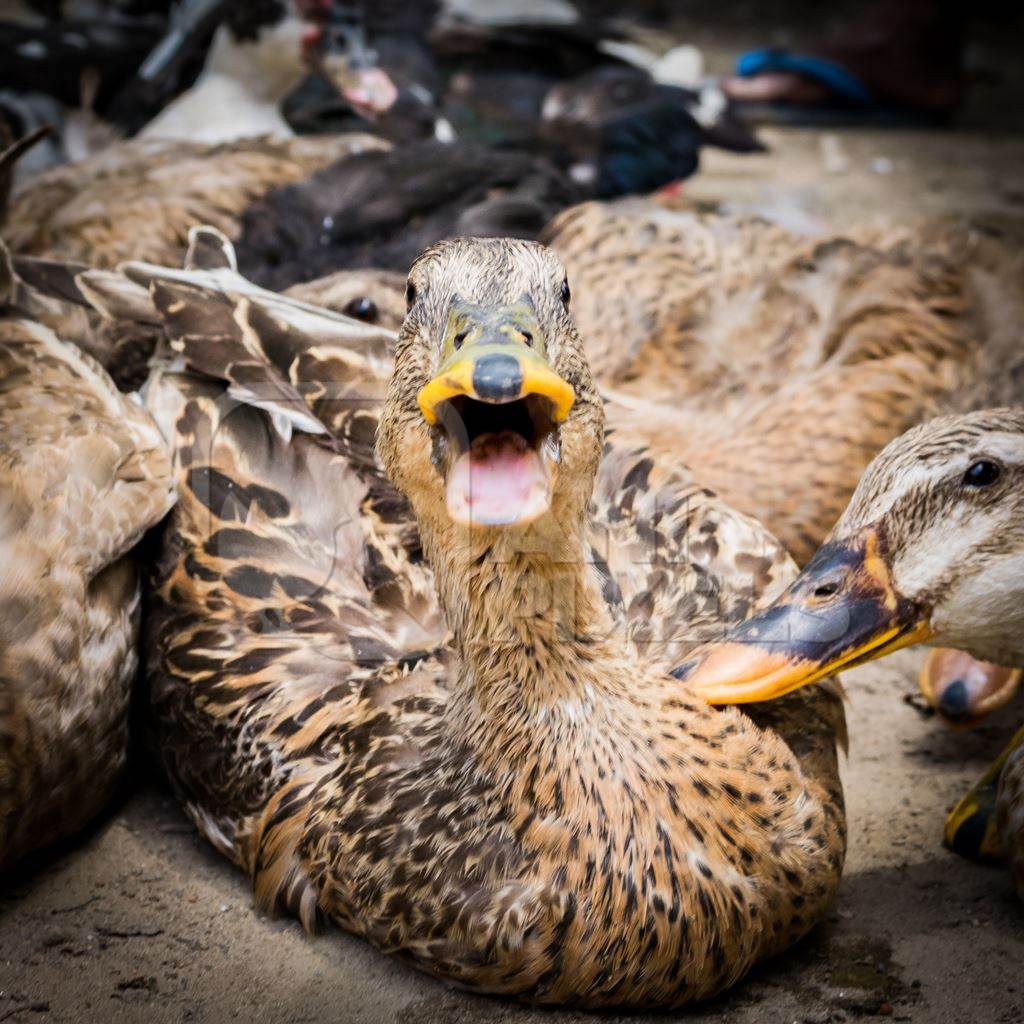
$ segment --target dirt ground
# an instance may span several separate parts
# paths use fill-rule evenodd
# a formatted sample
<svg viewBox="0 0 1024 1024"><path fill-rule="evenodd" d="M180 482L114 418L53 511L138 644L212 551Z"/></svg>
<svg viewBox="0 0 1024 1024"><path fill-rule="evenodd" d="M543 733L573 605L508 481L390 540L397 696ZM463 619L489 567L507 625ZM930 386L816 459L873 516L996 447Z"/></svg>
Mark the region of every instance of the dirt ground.
<svg viewBox="0 0 1024 1024"><path fill-rule="evenodd" d="M358 940L333 932L309 939L294 922L266 920L253 910L247 882L196 835L165 791L141 768L132 792L85 840L22 871L0 894L0 1020L28 1024L76 1022L336 1022L340 1024L455 1024L574 1022L587 1018L573 1013L547 1014L461 994L385 959ZM922 1024L1021 1024L1024 1020L1024 911L1004 870L964 862L940 846L943 815L1001 746L1022 713L1020 703L974 733L954 734L907 703L921 655L904 652L847 676L851 748L844 770L850 828L849 858L839 901L828 921L785 957L767 964L725 997L687 1013L659 1019L738 1024L819 1024L876 1016ZM685 191L694 199L773 213L808 231L879 216L898 217L949 211L1017 218L1024 212L1024 137L970 126L951 132L769 130L770 153L745 159L712 152ZM713 65L740 46L760 41L740 32L735 40L700 37ZM1005 128L1015 128L1022 108L1003 91ZM992 98L979 88L981 107Z"/></svg>
<svg viewBox="0 0 1024 1024"><path fill-rule="evenodd" d="M84 843L25 871L0 897L0 1020L28 1024L227 1022L369 1024L539 1024L623 1019L534 1011L459 993L388 960L360 941L334 931L311 939L294 922L268 920L254 912L246 880L203 841L155 782L146 781ZM1024 1019L1024 911L1004 870L965 862L939 845L943 815L1009 735L1014 714L1006 713L974 734L953 734L906 703L920 657L903 651L882 665L868 666L847 677L852 748L844 770L850 826L849 861L838 903L828 921L783 958L764 964L751 978L715 1003L656 1019L704 1024L823 1024L873 1016L922 1024L1020 1024Z"/></svg>

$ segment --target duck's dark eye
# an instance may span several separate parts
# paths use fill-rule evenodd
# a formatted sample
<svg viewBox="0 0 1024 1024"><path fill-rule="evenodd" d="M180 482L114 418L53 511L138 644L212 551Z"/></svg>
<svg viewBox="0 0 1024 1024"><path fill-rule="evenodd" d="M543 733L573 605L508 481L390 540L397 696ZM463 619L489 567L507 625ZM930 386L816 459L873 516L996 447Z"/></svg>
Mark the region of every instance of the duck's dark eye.
<svg viewBox="0 0 1024 1024"><path fill-rule="evenodd" d="M344 313L349 316L369 323L373 323L377 321L379 314L377 305L368 297L362 296L353 299L346 304L344 308Z"/></svg>
<svg viewBox="0 0 1024 1024"><path fill-rule="evenodd" d="M571 295L569 284L567 279L564 279L561 285L560 296L561 294L561 300L565 306L568 306L570 301Z"/></svg>
<svg viewBox="0 0 1024 1024"><path fill-rule="evenodd" d="M1000 478L1002 470L998 463L984 459L980 459L972 463L966 471L963 478L963 482L965 486L980 488L990 486Z"/></svg>
<svg viewBox="0 0 1024 1024"><path fill-rule="evenodd" d="M411 282L408 282L406 290L406 297L407 309L411 308L416 298L416 294L417 294L415 285Z"/></svg>

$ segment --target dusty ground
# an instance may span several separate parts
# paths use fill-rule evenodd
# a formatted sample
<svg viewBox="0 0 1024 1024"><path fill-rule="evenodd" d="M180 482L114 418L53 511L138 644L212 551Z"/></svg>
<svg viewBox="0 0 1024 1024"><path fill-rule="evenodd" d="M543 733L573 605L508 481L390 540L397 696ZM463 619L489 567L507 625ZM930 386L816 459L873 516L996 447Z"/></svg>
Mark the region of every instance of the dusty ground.
<svg viewBox="0 0 1024 1024"><path fill-rule="evenodd" d="M164 791L143 775L127 800L76 847L28 868L0 894L0 1021L36 1024L67 1022L333 1022L337 1024L578 1021L580 1015L539 1013L462 995L386 960L360 942L335 932L310 940L291 922L268 921L254 913L245 879L199 839ZM719 1001L667 1020L745 1024L843 1021L873 1015L921 1024L1020 1024L1024 1019L1024 908L1014 895L1005 871L963 862L939 845L943 815L1009 735L1013 712L968 735L952 734L907 704L919 655L907 652L847 677L852 748L844 770L851 836L847 870L836 912L809 939ZM868 217L954 211L1016 217L1024 212L1024 138L970 127L953 132L769 131L772 154L745 159L710 153L701 176L686 186L689 197L784 214L796 226L844 225ZM735 47L717 38L703 40L714 63ZM1014 128L1022 107L1006 98L1004 127ZM977 103L992 103L991 95L979 88ZM737 44L759 42L739 33Z"/></svg>

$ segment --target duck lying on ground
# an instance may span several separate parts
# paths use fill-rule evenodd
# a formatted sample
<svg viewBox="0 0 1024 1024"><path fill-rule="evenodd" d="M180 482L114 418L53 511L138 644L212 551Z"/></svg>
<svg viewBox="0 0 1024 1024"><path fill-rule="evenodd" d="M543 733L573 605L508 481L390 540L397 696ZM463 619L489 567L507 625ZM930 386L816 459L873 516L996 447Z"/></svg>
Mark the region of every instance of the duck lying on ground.
<svg viewBox="0 0 1024 1024"><path fill-rule="evenodd" d="M23 286L14 277L6 252L0 249L0 869L33 851L72 835L90 822L115 793L127 761L129 701L139 662L140 581L132 550L144 532L165 514L174 498L170 455L157 428L143 408L119 392L99 364L37 320L17 311Z"/></svg>
<svg viewBox="0 0 1024 1024"><path fill-rule="evenodd" d="M835 530L790 588L769 609L740 625L689 677L689 681L714 703L768 700L791 692L822 677L915 643L929 642L966 651L975 657L1004 665L1024 667L1024 409L995 409L933 420L896 439L871 463ZM989 853L1001 850L1011 858L1019 890L1024 894L1024 729L1020 731L988 774L949 817L946 842L960 851Z"/></svg>
<svg viewBox="0 0 1024 1024"><path fill-rule="evenodd" d="M835 895L846 834L834 751L843 716L836 694L819 687L761 712L711 711L667 672L699 639L711 637L784 584L790 562L772 538L689 480L631 448L604 449L602 409L568 310L564 273L554 255L535 243L464 239L438 245L417 261L383 410L366 397L387 371L388 350L338 331L342 317L251 288L229 266L187 272L128 264L140 317L155 317L194 373L158 372L146 397L176 452L182 496L162 540L149 641L153 715L167 772L202 833L252 877L261 906L334 921L388 952L466 987L551 1004L664 1006L704 997L733 983L758 959L783 949L819 920ZM378 414L380 452L395 491L372 454Z"/></svg>

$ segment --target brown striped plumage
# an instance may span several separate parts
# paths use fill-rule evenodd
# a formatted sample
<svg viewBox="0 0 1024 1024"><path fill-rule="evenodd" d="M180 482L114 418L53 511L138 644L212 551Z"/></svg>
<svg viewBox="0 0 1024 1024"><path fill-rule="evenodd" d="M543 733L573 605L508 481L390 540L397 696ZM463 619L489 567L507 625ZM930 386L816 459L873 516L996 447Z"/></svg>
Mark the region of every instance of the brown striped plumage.
<svg viewBox="0 0 1024 1024"><path fill-rule="evenodd" d="M835 894L846 842L835 749L843 714L836 693L821 687L769 708L715 713L666 672L692 648L776 593L793 572L788 558L771 536L677 471L623 445L602 454L601 412L571 319L559 310L557 260L539 245L493 241L443 243L414 271L423 301L403 326L380 438L386 464L412 498L421 535L404 500L366 454L364 419L378 414L378 403L352 401L356 374L372 397L389 369L343 317L244 286L229 266L179 272L129 264L137 317L156 320L193 373L159 372L150 382L146 400L175 449L180 499L163 537L148 644L154 721L164 762L187 808L209 840L251 874L261 906L297 912L308 925L325 917L423 968L467 987L540 1002L582 1005L674 1005L715 992L737 980L757 959L786 947L822 916ZM478 537L467 543L444 528L426 426L415 410L415 391L432 357L436 320L453 290L486 303L526 290L539 306L557 369L573 382L579 399L562 431L563 456L556 495L563 531L543 525L514 550Z"/></svg>
<svg viewBox="0 0 1024 1024"><path fill-rule="evenodd" d="M38 848L76 832L111 798L126 761L129 695L138 665L139 581L131 550L144 531L161 518L173 501L170 457L158 430L142 408L119 393L100 366L39 322L17 314L10 306L19 297L4 254L0 306L0 869Z"/></svg>
<svg viewBox="0 0 1024 1024"><path fill-rule="evenodd" d="M1005 402L1008 376L1024 374L1024 364L1013 328L1023 313L1019 284L1021 260L1009 246L960 222L926 224L906 233L864 233L863 239L800 237L761 219L672 211L645 199L577 206L552 222L545 239L563 256L580 296L576 314L598 377L610 396L609 422L620 437L652 437L660 453L683 461L699 480L735 507L759 518L803 565L841 514L868 462L889 440L936 412L968 410Z"/></svg>

